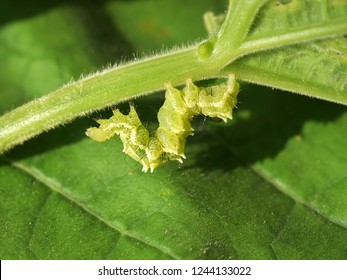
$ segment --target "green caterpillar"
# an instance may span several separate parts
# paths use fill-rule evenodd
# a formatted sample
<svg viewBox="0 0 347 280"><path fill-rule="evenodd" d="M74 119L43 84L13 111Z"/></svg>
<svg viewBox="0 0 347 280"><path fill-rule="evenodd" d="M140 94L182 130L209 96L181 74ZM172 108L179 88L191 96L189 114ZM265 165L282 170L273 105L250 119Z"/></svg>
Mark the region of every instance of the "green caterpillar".
<svg viewBox="0 0 347 280"><path fill-rule="evenodd" d="M230 74L227 81L219 85L200 88L193 84L192 79L187 79L185 87L181 90L176 89L170 83L166 83L165 101L158 114L159 127L151 137L148 131L141 122L134 107L130 106L130 111L128 115L123 115L118 109L113 111L113 116L108 119L103 119L97 120L99 127L91 127L86 131L86 135L96 141L102 142L109 139L117 134L123 143L124 147L123 151L134 159L142 164L144 172L152 171L163 163L169 160L176 160L182 163L185 158L184 152L186 139L189 135L193 135L193 129L190 122L194 116L201 115L221 119L225 122L229 119L232 119L232 111L237 101L237 95L239 91L239 84L236 82L234 74Z"/></svg>

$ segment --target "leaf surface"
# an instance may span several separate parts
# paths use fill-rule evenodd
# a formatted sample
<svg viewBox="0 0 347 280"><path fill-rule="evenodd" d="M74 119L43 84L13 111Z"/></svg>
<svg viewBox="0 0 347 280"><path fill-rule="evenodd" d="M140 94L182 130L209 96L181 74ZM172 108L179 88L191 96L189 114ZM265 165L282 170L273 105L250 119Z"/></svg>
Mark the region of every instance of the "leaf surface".
<svg viewBox="0 0 347 280"><path fill-rule="evenodd" d="M223 70L226 75L231 72L237 73L240 78L246 81L269 86L347 105L347 38L342 34L347 34L347 1L319 1L294 0L290 1L270 1L261 8L246 37L240 47L239 51L251 53L237 60ZM314 34L321 34L321 36L329 37L339 33L342 37L323 39L314 42L302 43L311 39ZM282 42L289 42L291 45L280 48ZM268 49L261 52L263 47ZM300 41L300 44L292 45Z"/></svg>
<svg viewBox="0 0 347 280"><path fill-rule="evenodd" d="M327 39L299 45L285 47L281 49L261 52L244 57L231 64L224 69L225 73L233 72L238 73L241 79L254 83L266 85L322 99L339 103L347 104L347 37L339 37L332 39Z"/></svg>

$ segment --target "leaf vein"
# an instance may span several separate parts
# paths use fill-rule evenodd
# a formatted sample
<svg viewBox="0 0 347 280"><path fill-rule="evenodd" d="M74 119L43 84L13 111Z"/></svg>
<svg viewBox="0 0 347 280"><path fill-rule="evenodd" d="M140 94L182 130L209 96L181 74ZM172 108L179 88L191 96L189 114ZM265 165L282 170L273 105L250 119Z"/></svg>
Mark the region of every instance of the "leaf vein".
<svg viewBox="0 0 347 280"><path fill-rule="evenodd" d="M39 182L46 186L53 191L61 195L71 201L96 218L111 228L117 231L123 235L139 241L169 256L174 259L180 259L176 254L169 249L156 244L152 242L139 237L129 231L124 229L121 225L117 225L110 223L104 219L99 215L82 203L73 197L71 193L65 192L61 185L60 187L57 182L53 180L39 170L32 168L28 167L21 163L13 161L10 161L11 165L16 168L29 175Z"/></svg>
<svg viewBox="0 0 347 280"><path fill-rule="evenodd" d="M337 221L326 215L320 212L307 202L294 193L287 190L286 189L282 182L281 182L263 170L251 164L245 159L233 148L229 146L227 142L223 138L216 135L213 135L219 142L229 150L231 154L232 154L237 158L250 170L255 174L270 184L281 192L286 195L292 199L297 203L301 204L308 208L315 213L326 219L332 223L342 227L346 229L346 224Z"/></svg>

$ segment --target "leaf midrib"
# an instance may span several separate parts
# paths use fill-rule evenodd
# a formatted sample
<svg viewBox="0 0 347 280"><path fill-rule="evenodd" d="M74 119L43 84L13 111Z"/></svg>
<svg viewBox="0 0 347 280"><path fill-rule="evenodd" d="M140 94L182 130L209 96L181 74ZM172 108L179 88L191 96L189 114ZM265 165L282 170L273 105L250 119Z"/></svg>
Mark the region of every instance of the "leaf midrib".
<svg viewBox="0 0 347 280"><path fill-rule="evenodd" d="M75 204L107 226L120 233L121 235L126 236L141 242L159 251L164 254L170 256L168 257L178 260L182 258L178 256L170 250L161 246L148 241L141 238L131 233L131 231L124 230L121 225L117 226L108 222L108 221L104 219L100 216L90 209L84 204L75 199L73 196L70 196L52 182L52 180L39 170L35 169L29 168L25 165L18 162L7 159L6 161L13 167L28 175L38 182L44 185L50 189L54 192L58 193Z"/></svg>

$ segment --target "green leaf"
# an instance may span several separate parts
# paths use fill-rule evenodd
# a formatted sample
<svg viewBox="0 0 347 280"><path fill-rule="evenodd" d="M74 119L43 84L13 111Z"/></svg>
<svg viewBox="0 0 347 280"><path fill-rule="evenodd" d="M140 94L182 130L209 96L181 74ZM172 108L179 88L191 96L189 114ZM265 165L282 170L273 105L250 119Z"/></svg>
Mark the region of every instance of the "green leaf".
<svg viewBox="0 0 347 280"><path fill-rule="evenodd" d="M14 107L41 96L84 74L97 69L115 60L112 56L121 56L128 52L123 51L125 43L117 38L117 34L108 26L100 7L89 3L84 7L74 5L58 7L41 15L23 20L17 20L2 26L0 32L0 54L3 71L0 72L1 94L7 97L1 99L0 108L1 113ZM102 30L92 22L97 22L104 26ZM115 43L117 47L110 48ZM14 11L21 14L20 10ZM52 33L52 25L55 29ZM114 39L109 39L110 35Z"/></svg>
<svg viewBox="0 0 347 280"><path fill-rule="evenodd" d="M236 51L251 54L232 63L222 71L226 74L234 71L242 79L249 82L266 85L339 103L347 104L347 58L346 47L347 41L346 37L316 41L315 42L283 47L278 49L254 53L262 48L276 48L285 41L295 44L299 39L304 41L319 33L325 36L329 37L339 30L347 34L347 1L311 1L293 0L291 1L270 1L262 7L246 38L239 44L240 48ZM229 37L235 37L231 25ZM229 44L225 41L225 46L221 46L222 50Z"/></svg>
<svg viewBox="0 0 347 280"><path fill-rule="evenodd" d="M224 24L221 27L216 44L215 49L216 55L212 58L227 64L242 56L287 45L299 43L319 38L339 36L347 33L347 0L338 1L302 0L277 1L252 0L247 2L230 0L229 12Z"/></svg>
<svg viewBox="0 0 347 280"><path fill-rule="evenodd" d="M15 149L4 157L0 166L0 226L0 259L328 259L347 259L346 198L346 144L347 113L345 107L283 92L243 84L237 111L233 121L226 125L198 119L195 123L196 135L187 139L187 159L182 166L172 161L152 174L142 174L140 165L124 155L120 141L113 140L106 144L92 142L84 136L84 130L93 123L93 119L110 113L102 111L89 118L79 119L70 124L40 136ZM46 89L56 87L55 69L59 69L61 82L116 59L131 50L160 49L162 44L154 40L132 41L138 31L126 22L117 22L117 16L133 5L134 13L142 1L106 2L105 6L95 5L86 10L85 4L53 8L35 16L7 23L0 31L2 38L37 38L26 45L19 58L15 57L13 48L5 49L1 43L1 58L8 58L1 76L0 89L3 97L0 104L3 112L13 107L11 99L18 104L44 93ZM152 126L161 101L161 94L135 100L141 119ZM173 44L195 39L202 34L202 25L195 31L190 29L190 18L196 17L194 9L184 9L187 29L180 38L178 32L164 39ZM53 68L42 66L37 76L24 83L26 75L36 75L25 66L33 64L45 56ZM167 25L176 30L173 18L159 17L162 6L152 5L159 10L152 13L153 21L158 22L157 29ZM60 30L60 45L53 41L55 35L41 30L48 26L56 26L68 22ZM100 30L107 30L108 36L96 36ZM31 57L30 53L38 50L41 55ZM175 11L183 10L180 1L177 5ZM84 59L71 59L78 54ZM179 22L182 14L175 12ZM212 0L203 5L215 5ZM129 22L133 22L133 18L124 16ZM75 53L69 57L67 50ZM113 49L114 59L109 53ZM17 62L28 60L27 64ZM64 63L59 63L64 56Z"/></svg>
<svg viewBox="0 0 347 280"><path fill-rule="evenodd" d="M242 79L249 82L266 85L307 95L318 98L345 104L347 103L347 37L341 37L339 38L322 40L309 43L286 47L281 49L262 52L242 58L233 63L224 69L225 73L234 72Z"/></svg>
<svg viewBox="0 0 347 280"><path fill-rule="evenodd" d="M230 149L252 167L255 172L294 199L315 210L334 222L345 227L347 223L347 213L346 209L347 189L345 185L345 173L347 161L345 154L345 142L347 121L346 108L342 106L318 101L299 96L291 96L286 93L268 95L263 93L264 89L254 88L247 88L247 95L253 96L243 96L239 106L241 116L245 116L240 119L236 118L236 126L241 128L235 131L225 130L221 136Z"/></svg>
<svg viewBox="0 0 347 280"><path fill-rule="evenodd" d="M293 259L337 259L346 257L346 243L347 231L344 226L332 221L334 216L327 212L322 216L311 210L313 206L297 197L304 190L315 195L322 193L327 184L313 187L316 174L308 172L294 182L285 182L292 193L281 192L277 181L296 176L298 171L282 172L281 176L276 176L277 169L271 167L269 172L274 172L274 178L257 171L263 167L262 162L285 169L291 168L291 162L281 161L280 155L274 158L275 153L294 153L291 149L279 147L283 141L296 142L286 129L272 131L278 126L283 127L282 123L273 119L271 114L262 116L261 112L270 112L268 107L256 109L260 98L250 91L246 99L250 106L241 109L235 123L226 129L224 125L211 123L188 141L187 160L182 167L170 162L153 174L142 174L139 164L123 155L120 141L113 141L106 146L90 142L87 138L77 141L78 137L89 124L82 122L60 129L28 144L11 156L12 169L18 169L55 192L78 205L74 211L64 203L65 199L55 195L51 206L42 209L29 244L34 254L41 258L88 258L90 248L101 250L103 245L89 242L89 249L74 245L86 242L83 236L94 236L93 228L102 226L95 222L79 231L73 228L83 220L81 207L99 222L108 226L103 234L110 235L112 241L106 240L111 251L103 254L103 258L133 258L132 250L144 248L142 258L208 259L271 259L276 258ZM305 99L289 95L282 101L278 93L262 92L257 95L268 95L267 103L282 109L283 118L293 114L288 110L284 111L285 105L296 103L307 110L309 102ZM343 201L345 196L343 186L337 189L339 197L333 196L329 205L326 200L323 207L316 207L318 211L335 208L339 203L341 208L340 219L346 220ZM327 118L343 113L343 109L334 115L329 114L337 105L317 102L309 111L312 115L320 107L327 109ZM116 237L120 234L137 244L134 248L128 244L120 246ZM301 122L305 116L305 110L298 110L302 115L293 117L289 127ZM319 162L307 162L312 170L319 169ZM71 253L61 246L62 242L68 242ZM312 137L323 137L325 130L320 130ZM42 145L49 142L51 146L42 152ZM254 114L253 118L241 117L247 112ZM295 242L298 235L304 240L305 244ZM252 131L261 122L263 130ZM62 146L58 137L62 137L68 142ZM237 143L246 140L252 143L244 146ZM332 152L327 161L337 161ZM248 166L240 161L239 157L253 164ZM267 140L261 135L271 132ZM305 143L306 138L301 136L300 144ZM315 120L318 125L326 118ZM343 169L334 173L341 176ZM320 149L325 149L325 144L321 143ZM230 144L229 133L234 142ZM97 253L93 258L102 258ZM247 101L241 99L240 106ZM306 184L312 179L312 185ZM247 125L242 121L246 119ZM245 151L246 155L240 156Z"/></svg>
<svg viewBox="0 0 347 280"><path fill-rule="evenodd" d="M245 41L248 42L258 40L271 40L275 41L274 37L278 40L301 33L301 36L310 36L316 32L323 32L327 29L336 29L341 28L346 30L347 1L343 0L327 1L329 0L286 0L280 1L267 1L266 5L262 7L255 23L253 24Z"/></svg>

